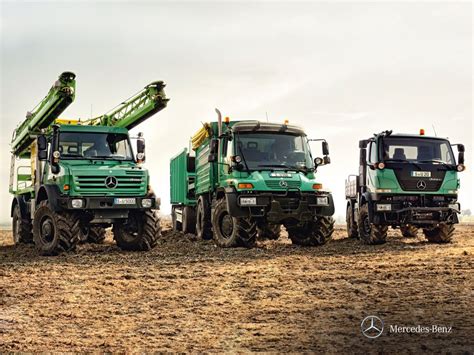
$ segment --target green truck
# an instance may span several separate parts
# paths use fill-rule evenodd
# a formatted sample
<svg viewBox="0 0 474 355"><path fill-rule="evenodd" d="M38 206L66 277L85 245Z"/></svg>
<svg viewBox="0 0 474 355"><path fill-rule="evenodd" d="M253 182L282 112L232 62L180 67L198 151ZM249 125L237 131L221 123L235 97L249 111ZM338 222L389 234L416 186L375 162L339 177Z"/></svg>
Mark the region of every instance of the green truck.
<svg viewBox="0 0 474 355"><path fill-rule="evenodd" d="M230 121L227 116L224 123L218 111L218 121L204 124L203 128L190 140L192 148L183 150L170 161L170 180L173 228L187 233L196 233L199 238L213 239L219 247L254 246L257 236L277 240L282 224L287 230L290 238L294 244L311 246L324 244L331 238L334 226L334 207L332 195L316 180L317 167L330 163L327 141L321 139L324 157L312 159L309 141L303 129L287 123L281 124L256 121Z"/></svg>
<svg viewBox="0 0 474 355"><path fill-rule="evenodd" d="M420 227L429 242L438 243L446 243L451 241L460 210L458 195L460 184L458 173L464 171L464 146L460 144L452 144L445 138L424 136L424 130L420 130L420 135L406 134L392 134L392 131L385 131L370 138L359 142L360 153L359 174L350 176L346 182L346 192L347 208L346 219L348 237L359 238L364 244L380 244L385 243L389 226L400 229L403 237L415 237ZM457 146L458 157L457 163L451 146Z"/></svg>
<svg viewBox="0 0 474 355"><path fill-rule="evenodd" d="M59 115L75 100L75 74L66 71L56 81L48 94L32 112L28 112L26 120L15 129L11 145L12 153L9 188L13 196L11 211L14 243L34 243L40 255L53 255L72 250L79 241L101 242L105 237L105 228L113 225L113 234L118 246L125 250L147 250L154 247L160 234L160 221L154 210L159 207L155 196L149 185L149 175L142 165L145 159L145 142L140 133L137 139L137 154L134 156L128 131L166 106L168 100L165 96L163 82L152 83L105 115L83 121L58 119Z"/></svg>

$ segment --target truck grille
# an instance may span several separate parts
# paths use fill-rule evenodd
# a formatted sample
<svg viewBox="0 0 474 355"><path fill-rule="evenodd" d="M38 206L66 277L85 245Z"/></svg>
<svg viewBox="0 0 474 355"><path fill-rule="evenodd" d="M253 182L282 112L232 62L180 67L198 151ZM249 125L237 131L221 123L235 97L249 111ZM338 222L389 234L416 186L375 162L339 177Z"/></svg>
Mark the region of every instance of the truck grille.
<svg viewBox="0 0 474 355"><path fill-rule="evenodd" d="M297 180L265 180L265 182L268 188L273 189L285 189L289 188L291 189L300 188L301 184L301 181ZM286 182L287 186L283 186L279 183L282 181Z"/></svg>
<svg viewBox="0 0 474 355"><path fill-rule="evenodd" d="M74 177L74 187L77 192L84 193L102 193L107 192L117 194L136 194L139 190L143 190L145 188L146 180L141 172L127 172L125 176L117 176L109 175L105 176L95 175L80 175ZM109 176L115 178L116 186L112 188L107 187L106 180Z"/></svg>
<svg viewBox="0 0 474 355"><path fill-rule="evenodd" d="M438 191L442 184L444 179L445 173L444 171L431 171L432 178L427 178L411 177L408 172L402 171L396 171L395 173L400 185L402 189L406 191L431 192ZM419 188L418 184L421 180L426 186L425 188Z"/></svg>

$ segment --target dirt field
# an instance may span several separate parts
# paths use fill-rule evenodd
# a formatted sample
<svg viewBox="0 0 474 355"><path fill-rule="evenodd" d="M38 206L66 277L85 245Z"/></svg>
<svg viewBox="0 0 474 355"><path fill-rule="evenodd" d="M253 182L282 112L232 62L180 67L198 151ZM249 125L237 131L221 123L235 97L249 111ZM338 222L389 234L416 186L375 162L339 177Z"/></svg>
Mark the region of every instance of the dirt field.
<svg viewBox="0 0 474 355"><path fill-rule="evenodd" d="M166 231L158 247L149 253L122 252L114 245L110 235L104 245L81 245L76 253L57 257L37 257L32 246L12 246L11 232L0 232L0 351L142 351L146 350L201 351L275 351L378 352L383 351L473 353L474 347L474 227L459 227L451 245L430 245L420 236L416 239L403 239L394 231L387 244L380 246L361 246L357 241L346 239L343 229L338 230L334 242L319 248L303 248L292 246L286 236L276 242L263 242L255 249L220 250L211 242L195 241L192 235L183 236ZM449 334L397 334L390 331L390 326L429 326L434 325L453 326ZM361 320L368 315L378 315L386 324L383 334L377 339L364 338L360 328Z"/></svg>

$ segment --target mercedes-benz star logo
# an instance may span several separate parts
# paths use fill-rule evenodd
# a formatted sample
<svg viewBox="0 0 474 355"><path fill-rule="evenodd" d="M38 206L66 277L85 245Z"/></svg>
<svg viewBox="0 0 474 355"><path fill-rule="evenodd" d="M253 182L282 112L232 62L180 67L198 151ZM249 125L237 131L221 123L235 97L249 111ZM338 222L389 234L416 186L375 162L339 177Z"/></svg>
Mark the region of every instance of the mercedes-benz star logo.
<svg viewBox="0 0 474 355"><path fill-rule="evenodd" d="M418 189L422 190L426 189L427 186L425 181L421 180L420 179L417 183L417 185L416 185Z"/></svg>
<svg viewBox="0 0 474 355"><path fill-rule="evenodd" d="M373 339L377 338L383 333L384 325L383 321L378 317L376 316L368 316L362 320L361 325L361 330L363 335L369 338Z"/></svg>
<svg viewBox="0 0 474 355"><path fill-rule="evenodd" d="M289 185L288 184L285 180L280 180L279 183L280 187L285 188Z"/></svg>
<svg viewBox="0 0 474 355"><path fill-rule="evenodd" d="M105 180L105 184L107 188L112 189L116 188L117 184L118 184L117 179L113 176L107 176Z"/></svg>

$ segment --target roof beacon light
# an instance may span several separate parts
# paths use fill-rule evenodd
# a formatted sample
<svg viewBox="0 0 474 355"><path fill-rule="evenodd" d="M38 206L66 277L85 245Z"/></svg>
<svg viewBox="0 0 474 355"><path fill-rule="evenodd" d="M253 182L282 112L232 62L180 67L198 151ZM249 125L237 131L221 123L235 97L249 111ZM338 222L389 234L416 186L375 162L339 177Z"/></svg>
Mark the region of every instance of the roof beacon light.
<svg viewBox="0 0 474 355"><path fill-rule="evenodd" d="M225 124L229 124L230 123L230 119L227 115L224 120Z"/></svg>
<svg viewBox="0 0 474 355"><path fill-rule="evenodd" d="M284 125L288 125L289 124L289 120L287 119L284 120Z"/></svg>
<svg viewBox="0 0 474 355"><path fill-rule="evenodd" d="M423 136L424 134L425 136L425 130L424 129L420 129L420 133L419 134Z"/></svg>

